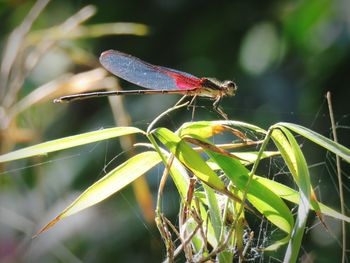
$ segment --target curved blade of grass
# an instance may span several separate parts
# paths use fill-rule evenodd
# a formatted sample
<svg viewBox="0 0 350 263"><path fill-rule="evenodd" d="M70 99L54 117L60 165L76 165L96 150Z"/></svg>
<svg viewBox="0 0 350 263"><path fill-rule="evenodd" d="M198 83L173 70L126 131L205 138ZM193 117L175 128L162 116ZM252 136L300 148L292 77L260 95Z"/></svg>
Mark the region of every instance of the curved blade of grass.
<svg viewBox="0 0 350 263"><path fill-rule="evenodd" d="M274 129L272 133L272 138L274 142L279 150L289 169L296 183L299 185L299 179L298 166L296 158L289 140L282 131L287 131L287 129L282 126L276 126L274 127L278 127L281 129ZM311 198L312 201L311 204L313 208L319 217L322 223L324 223L318 202L315 194L313 189L310 184Z"/></svg>
<svg viewBox="0 0 350 263"><path fill-rule="evenodd" d="M295 179L297 182L297 173L296 162L295 158L293 154L291 154L292 150L290 144L285 136L280 129L274 129L272 132L271 138L272 138L279 151L283 158L288 168Z"/></svg>
<svg viewBox="0 0 350 263"><path fill-rule="evenodd" d="M137 155L131 158L110 172L87 189L60 214L55 219L50 222L34 236L34 237L47 230L64 218L74 214L94 205L102 201L113 194L117 192L135 180L160 162L161 158L157 152L149 151Z"/></svg>
<svg viewBox="0 0 350 263"><path fill-rule="evenodd" d="M309 211L311 205L310 203L311 191L312 187L311 186L310 177L306 161L299 146L297 142L291 133L285 128L281 126L281 129L288 139L291 147L292 152L289 153L294 156L296 164L296 169L298 177L298 182L300 198L300 202L298 208L297 219L289 242L287 248L285 255L284 262L296 262L299 252L304 232Z"/></svg>
<svg viewBox="0 0 350 263"><path fill-rule="evenodd" d="M273 126L282 126L287 128L301 135L319 145L339 156L345 160L346 162L350 163L350 149L323 136L311 130L299 125L290 123L280 122Z"/></svg>
<svg viewBox="0 0 350 263"><path fill-rule="evenodd" d="M280 198L267 188L264 187L254 180L250 181L249 187L247 190L246 188L249 178L249 171L237 160L213 151L207 149L206 152L211 157L213 162L219 166L237 187L241 191L247 191L247 198L261 213L265 215L267 219L281 229L288 233L286 237L276 242L264 250L274 250L288 242L294 222L292 215L285 203Z"/></svg>
<svg viewBox="0 0 350 263"><path fill-rule="evenodd" d="M140 133L144 134L143 130L133 127L116 127L114 128L104 129L72 136L66 137L59 139L48 141L43 143L28 147L5 154L0 156L0 163L5 162L26 158L41 155L45 155L48 153L70 148L91 143L100 141L125 135L136 133Z"/></svg>
<svg viewBox="0 0 350 263"><path fill-rule="evenodd" d="M198 153L194 150L185 142L179 137L175 134L169 130L165 128L158 128L153 132L157 137L176 157L183 165L193 172L193 174L206 184L212 187L217 191L226 192L226 188L224 184L217 175L206 163Z"/></svg>

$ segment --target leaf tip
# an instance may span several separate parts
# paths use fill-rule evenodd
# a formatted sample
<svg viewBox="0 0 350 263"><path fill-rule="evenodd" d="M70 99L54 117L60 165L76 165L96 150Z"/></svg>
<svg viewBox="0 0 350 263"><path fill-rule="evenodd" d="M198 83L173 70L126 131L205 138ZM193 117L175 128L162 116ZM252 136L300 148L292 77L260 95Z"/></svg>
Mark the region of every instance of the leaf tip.
<svg viewBox="0 0 350 263"><path fill-rule="evenodd" d="M60 216L57 216L56 218L49 222L46 226L41 229L36 233L32 236L32 239L34 239L38 237L38 236L44 232L45 232L52 227L61 219Z"/></svg>

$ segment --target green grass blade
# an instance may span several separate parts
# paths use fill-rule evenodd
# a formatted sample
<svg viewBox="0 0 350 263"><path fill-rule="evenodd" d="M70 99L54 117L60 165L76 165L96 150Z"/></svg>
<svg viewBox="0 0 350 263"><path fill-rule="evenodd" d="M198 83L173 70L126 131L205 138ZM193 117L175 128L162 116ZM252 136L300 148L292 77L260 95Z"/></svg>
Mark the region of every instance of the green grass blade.
<svg viewBox="0 0 350 263"><path fill-rule="evenodd" d="M217 175L206 163L200 155L194 150L185 142L175 134L169 130L165 128L158 128L153 132L156 136L176 157L180 162L192 172L198 178L203 182L218 191L225 192L226 188L224 184Z"/></svg>
<svg viewBox="0 0 350 263"><path fill-rule="evenodd" d="M157 152L148 151L137 155L131 158L114 169L87 189L70 205L60 214L39 232L39 234L50 228L56 223L62 219L81 211L102 201L123 188L132 182L159 163L162 160Z"/></svg>
<svg viewBox="0 0 350 263"><path fill-rule="evenodd" d="M302 126L295 124L282 122L277 124L273 126L282 126L287 128L301 135L319 145L339 156L345 160L346 162L350 163L350 149L349 149L344 146L329 139L328 138Z"/></svg>
<svg viewBox="0 0 350 263"><path fill-rule="evenodd" d="M59 139L48 141L43 143L28 147L5 154L0 156L0 163L5 162L26 158L41 155L45 155L49 153L61 150L83 145L104 140L121 136L136 133L140 133L144 134L143 130L133 127L116 127L114 128L104 129L100 130L67 137Z"/></svg>
<svg viewBox="0 0 350 263"><path fill-rule="evenodd" d="M290 142L289 138L286 137L286 133L287 131L290 137L292 135L291 134L287 129L282 126L276 126L274 127L279 127L279 129L274 129L272 133L272 138L274 142L279 150L293 177L297 185L299 185L299 180L298 165L294 151ZM310 186L311 196L311 200L314 200L311 204L316 213L319 215L321 220L322 220L321 215L321 213L319 205L317 201L317 198L312 187Z"/></svg>
<svg viewBox="0 0 350 263"><path fill-rule="evenodd" d="M298 209L297 219L289 242L287 248L285 255L284 262L296 262L300 249L309 211L311 205L310 201L311 191L312 187L311 186L310 177L306 161L299 146L297 142L291 133L285 128L281 127L281 129L288 139L291 147L292 152L290 154L294 155L297 170L299 191L300 197L300 201Z"/></svg>
<svg viewBox="0 0 350 263"><path fill-rule="evenodd" d="M294 155L292 154L292 150L291 146L286 137L280 129L273 129L271 137L281 154L288 168L292 175L295 179L297 182L297 174L296 161Z"/></svg>

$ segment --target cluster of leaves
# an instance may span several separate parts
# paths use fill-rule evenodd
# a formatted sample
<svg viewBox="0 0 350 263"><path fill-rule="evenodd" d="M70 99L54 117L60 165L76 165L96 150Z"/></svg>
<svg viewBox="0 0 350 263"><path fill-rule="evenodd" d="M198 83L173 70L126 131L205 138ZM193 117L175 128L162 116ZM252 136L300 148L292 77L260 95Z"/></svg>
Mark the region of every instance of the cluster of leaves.
<svg viewBox="0 0 350 263"><path fill-rule="evenodd" d="M345 162L350 162L350 150L317 133L298 125L289 123L279 123L270 127L267 131L251 124L235 121L204 121L185 123L175 132L163 127L153 129L156 122L165 114L171 112L171 108L149 125L147 132L134 127L117 127L95 131L50 141L8 153L0 156L0 163L35 156L112 138L133 134L142 134L150 142L135 144L151 149L135 155L111 171L84 191L76 200L38 233L45 231L62 219L98 203L120 190L160 163L164 163L164 179L169 172L181 198L180 223L178 230L160 211L162 184L159 191L156 222L167 248L167 256L170 261L183 250L189 261L203 262L211 258L216 258L221 262L232 262L233 257L238 254L242 259L248 248L244 245L243 232L247 229L246 213L256 214L255 209L285 234L284 238L269 245L263 250L274 250L283 245L288 243L284 261L295 262L299 252L309 210L314 210L322 223L324 214L350 223L349 218L319 202L314 194L306 161L292 131L308 139L341 157ZM271 157L277 155L282 157L299 189L295 190L287 186L255 174L256 170L261 159ZM207 140L223 132L229 132L233 137L230 143L216 145ZM260 145L259 151L237 151L238 146ZM285 201L291 202L299 206L295 223L292 213ZM241 131L247 131L263 138L263 140L251 139ZM271 138L278 151L267 151L266 147ZM182 242L176 249L171 232L176 234L176 238ZM199 151L204 151L209 158L205 159Z"/></svg>

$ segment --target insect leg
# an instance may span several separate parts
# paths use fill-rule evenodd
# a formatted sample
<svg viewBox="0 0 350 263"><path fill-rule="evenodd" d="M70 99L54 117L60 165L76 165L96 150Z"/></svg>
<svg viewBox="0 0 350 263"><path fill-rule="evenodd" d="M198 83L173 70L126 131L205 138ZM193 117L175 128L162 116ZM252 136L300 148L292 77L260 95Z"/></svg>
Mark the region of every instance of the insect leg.
<svg viewBox="0 0 350 263"><path fill-rule="evenodd" d="M183 96L182 96L180 100L173 106L175 106L179 105L188 95L187 94Z"/></svg>
<svg viewBox="0 0 350 263"><path fill-rule="evenodd" d="M225 113L224 112L220 106L219 105L220 102L222 98L222 96L217 96L213 104L213 109L220 115L225 119L227 120L228 118L227 114Z"/></svg>
<svg viewBox="0 0 350 263"><path fill-rule="evenodd" d="M189 110L189 108L192 104L193 109L192 107L192 113L191 120L193 121L194 119L195 105L196 100L195 100L197 96L197 94L195 94L191 100L187 107Z"/></svg>

